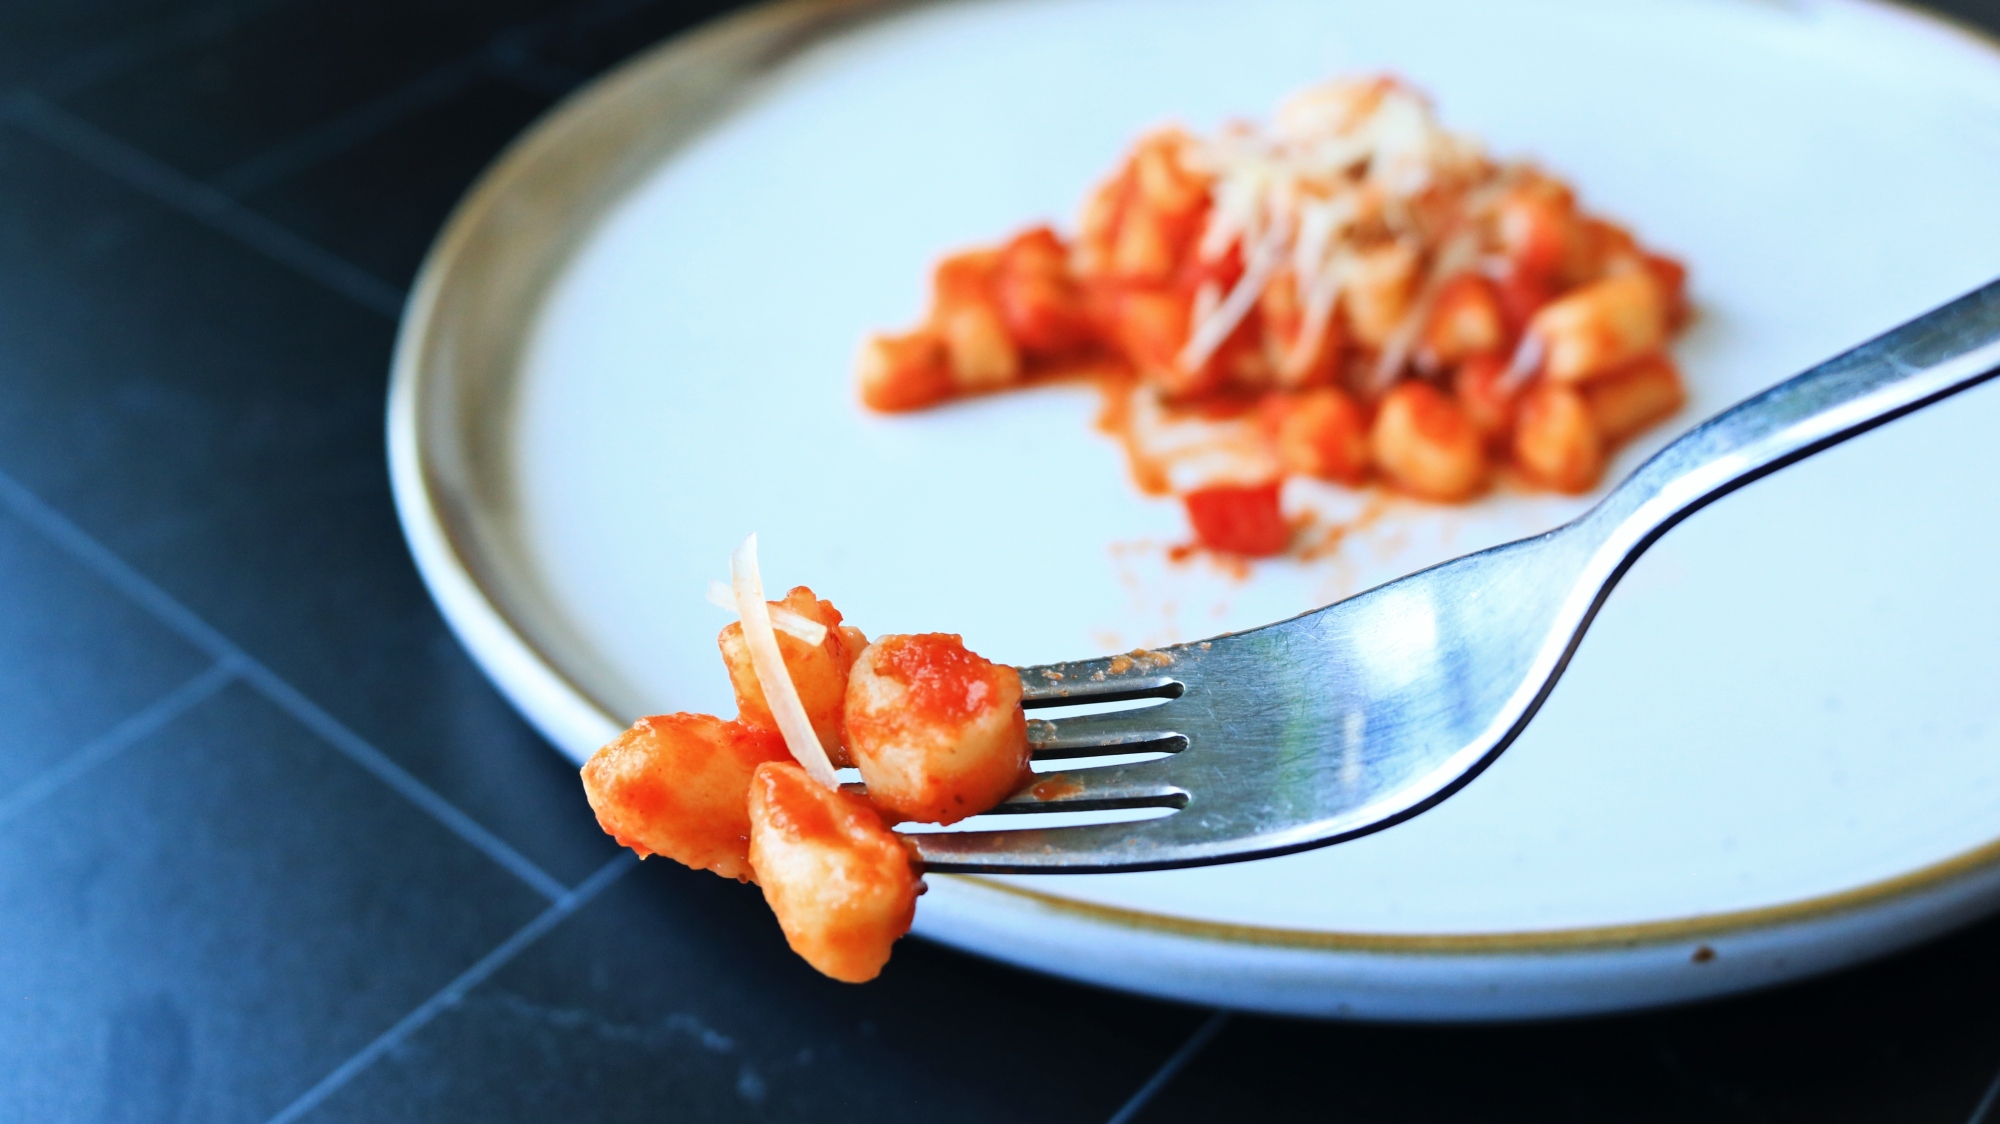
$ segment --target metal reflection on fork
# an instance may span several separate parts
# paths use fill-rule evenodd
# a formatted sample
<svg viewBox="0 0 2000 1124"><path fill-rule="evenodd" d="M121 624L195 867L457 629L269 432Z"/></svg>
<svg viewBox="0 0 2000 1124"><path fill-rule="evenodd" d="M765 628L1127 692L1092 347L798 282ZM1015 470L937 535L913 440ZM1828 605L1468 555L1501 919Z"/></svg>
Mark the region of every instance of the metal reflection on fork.
<svg viewBox="0 0 2000 1124"><path fill-rule="evenodd" d="M913 835L928 870L944 872L1078 873L1159 869L1246 860L1335 843L1387 827L1433 806L1467 783L1519 735L1547 695L1610 589L1643 551L1683 518L1722 495L1812 454L2000 373L2000 281L1995 281L1772 388L1695 427L1651 458L1582 517L1552 531L1445 563L1285 622L1157 651L1021 669L1026 708L1161 698L1164 704L1029 723L1037 760L1166 751L1165 758L1043 775L994 812L1041 812L1166 807L1172 814L1134 822Z"/></svg>

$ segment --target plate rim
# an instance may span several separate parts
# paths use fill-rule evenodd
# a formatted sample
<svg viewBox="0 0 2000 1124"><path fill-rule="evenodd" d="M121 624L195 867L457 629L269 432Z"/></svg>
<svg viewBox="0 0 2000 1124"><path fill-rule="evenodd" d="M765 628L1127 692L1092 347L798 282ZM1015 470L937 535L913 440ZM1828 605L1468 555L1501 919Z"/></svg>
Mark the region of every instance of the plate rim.
<svg viewBox="0 0 2000 1124"><path fill-rule="evenodd" d="M442 375L430 361L445 297L469 248L546 161L560 158L594 122L656 87L678 89L688 104L650 111L682 126L656 136L626 163L648 171L728 114L756 80L832 34L915 10L955 4L963 0L765 0L665 39L594 79L548 110L486 168L453 210L425 258L405 305L391 364L386 423L392 497L416 566L452 630L508 698L566 756L578 760L576 747L603 744L625 726L500 606L468 561L469 549L445 515L423 435L425 395ZM2000 836L1983 844L1896 875L1817 895L1750 908L1618 924L1481 932L1359 932L1221 922L1085 901L982 875L940 875L1087 923L1172 937L1268 949L1433 957L1525 955L1640 948L1753 934L1811 922L1848 920L1966 883L2000 869ZM2000 64L2000 36L1963 20L1896 0L1808 0L1808 7L1843 9L1920 24ZM626 182L607 183L583 209L590 220L544 235L545 246L575 247L639 182L629 174Z"/></svg>

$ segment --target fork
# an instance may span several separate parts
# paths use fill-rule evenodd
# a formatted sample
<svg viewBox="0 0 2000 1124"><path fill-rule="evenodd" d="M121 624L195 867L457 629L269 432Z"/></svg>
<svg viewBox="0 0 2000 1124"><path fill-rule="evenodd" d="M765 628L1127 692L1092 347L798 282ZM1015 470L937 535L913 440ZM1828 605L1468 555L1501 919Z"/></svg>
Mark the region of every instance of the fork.
<svg viewBox="0 0 2000 1124"><path fill-rule="evenodd" d="M1029 740L1036 760L1166 752L1158 759L1043 775L992 812L1067 812L1166 807L1172 813L1145 821L910 835L931 872L1078 873L1148 870L1241 861L1337 843L1391 826L1441 802L1476 776L1518 736L1545 700L1607 594L1640 554L1677 523L1710 502L1765 475L2000 373L2000 279L1728 409L1667 445L1579 518L1552 531L1446 562L1288 621L1150 652L1021 668L1025 708L1151 699L1170 700L1141 708L1028 722Z"/></svg>

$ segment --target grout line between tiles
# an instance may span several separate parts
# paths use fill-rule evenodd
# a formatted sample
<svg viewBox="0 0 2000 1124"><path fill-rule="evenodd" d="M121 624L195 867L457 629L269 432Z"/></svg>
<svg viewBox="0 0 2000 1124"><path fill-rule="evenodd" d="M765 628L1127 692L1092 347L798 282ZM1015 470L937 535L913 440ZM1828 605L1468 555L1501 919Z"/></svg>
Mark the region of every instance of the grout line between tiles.
<svg viewBox="0 0 2000 1124"><path fill-rule="evenodd" d="M445 101L468 88L483 75L481 55L449 63L244 160L208 179L208 185L233 199L249 195L365 142L415 113Z"/></svg>
<svg viewBox="0 0 2000 1124"><path fill-rule="evenodd" d="M392 759L339 721L261 663L250 662L243 672L243 680L366 770L461 837L472 843L543 895L555 901L565 893L565 887L468 815L396 764Z"/></svg>
<svg viewBox="0 0 2000 1124"><path fill-rule="evenodd" d="M1992 1114L1992 1110L2000 1099L2000 1073L1996 1073L1992 1081L1987 1087L1969 1119L1968 1124L1987 1124Z"/></svg>
<svg viewBox="0 0 2000 1124"><path fill-rule="evenodd" d="M206 185L195 180L67 112L34 93L18 91L0 101L0 116L134 189L191 216L352 301L393 320L400 317L405 292Z"/></svg>
<svg viewBox="0 0 2000 1124"><path fill-rule="evenodd" d="M231 665L246 684L325 740L338 751L551 901L562 901L570 892L557 880L359 736L6 473L0 471L0 504L115 588L214 659Z"/></svg>
<svg viewBox="0 0 2000 1124"><path fill-rule="evenodd" d="M583 4L565 16L546 17L497 32L482 46L246 159L206 180L212 188L232 198L244 197L330 159L391 128L413 114L456 96L482 77L494 77L531 92L558 99L582 83L586 78L535 58L535 47L567 18L581 22L594 17L596 5Z"/></svg>
<svg viewBox="0 0 2000 1124"><path fill-rule="evenodd" d="M226 656L161 698L157 699L52 767L34 777L13 792L0 799L0 825L9 822L92 769L108 761L159 730L236 679L241 669L237 661Z"/></svg>
<svg viewBox="0 0 2000 1124"><path fill-rule="evenodd" d="M301 4L304 0L252 0L246 3L208 8L158 24L144 34L99 45L73 54L27 82L28 86L47 97L60 98L80 93L137 65L180 48L195 45L224 34L247 21Z"/></svg>
<svg viewBox="0 0 2000 1124"><path fill-rule="evenodd" d="M1208 1045L1230 1020L1231 1013L1217 1009L1192 1034L1126 1102L1109 1120L1106 1124L1130 1124L1171 1080Z"/></svg>
<svg viewBox="0 0 2000 1124"><path fill-rule="evenodd" d="M564 97L589 80L588 76L538 58L532 51L514 42L497 42L488 53L485 66L492 75L525 91L557 99Z"/></svg>
<svg viewBox="0 0 2000 1124"><path fill-rule="evenodd" d="M625 851L609 861L573 891L568 892L513 935L335 1069L269 1120L269 1124L289 1124L313 1110L389 1051L394 1050L438 1016L461 1002L465 996L533 943L637 865L637 857Z"/></svg>

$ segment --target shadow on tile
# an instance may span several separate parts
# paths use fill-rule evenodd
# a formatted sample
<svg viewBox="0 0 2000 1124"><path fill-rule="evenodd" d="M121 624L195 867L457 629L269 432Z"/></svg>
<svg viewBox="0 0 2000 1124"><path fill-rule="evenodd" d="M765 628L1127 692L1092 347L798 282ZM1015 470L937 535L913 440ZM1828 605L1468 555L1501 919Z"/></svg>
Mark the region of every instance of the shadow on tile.
<svg viewBox="0 0 2000 1124"><path fill-rule="evenodd" d="M308 1118L313 1121L808 1120L1098 1121L1108 1118L1205 1016L1203 1012L1098 992L1007 969L916 941L905 941L881 979L861 987L828 982L791 955L756 889L652 860L624 879Z"/></svg>
<svg viewBox="0 0 2000 1124"><path fill-rule="evenodd" d="M19 1120L259 1121L269 1116L543 909L545 901L242 686L226 690L0 829L0 1055L0 1118Z"/></svg>
<svg viewBox="0 0 2000 1124"><path fill-rule="evenodd" d="M1686 1121L1771 1124L1847 1121L1889 1124L1964 1124L2000 1064L2000 922L1990 922L1883 963L1773 991L1712 1003L1618 1018L1470 1028L1321 1024L1241 1017L1138 1118L1144 1124L1225 1119L1247 1113L1263 1121L1443 1122Z"/></svg>

